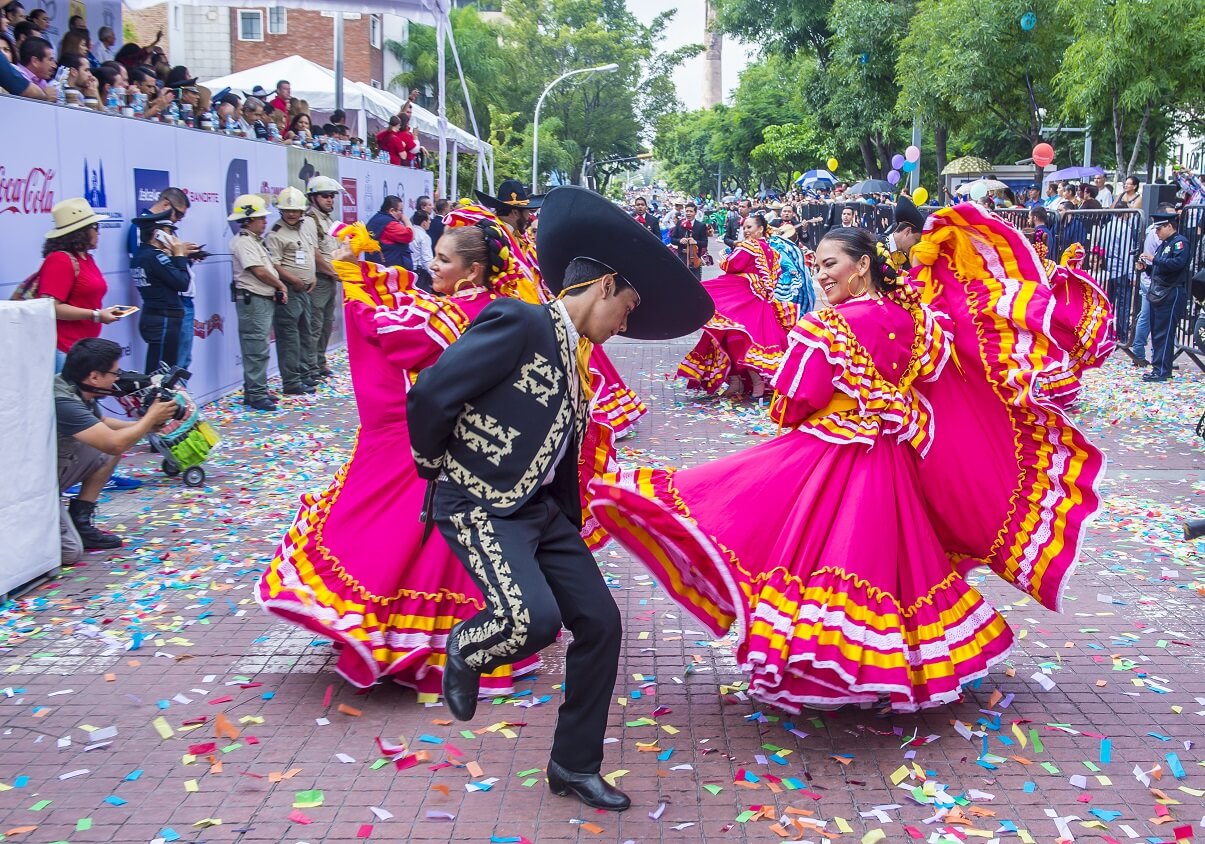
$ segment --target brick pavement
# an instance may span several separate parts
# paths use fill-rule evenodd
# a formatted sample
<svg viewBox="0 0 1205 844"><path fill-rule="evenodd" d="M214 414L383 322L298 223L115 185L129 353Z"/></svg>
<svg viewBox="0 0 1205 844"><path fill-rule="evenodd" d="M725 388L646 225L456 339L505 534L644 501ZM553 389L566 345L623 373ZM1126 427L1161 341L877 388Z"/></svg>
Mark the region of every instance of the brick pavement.
<svg viewBox="0 0 1205 844"><path fill-rule="evenodd" d="M1112 458L1105 510L1089 537L1065 615L1049 613L997 580L983 578L982 588L1022 637L1011 661L974 686L961 704L899 718L856 710L788 718L745 700L728 644L705 637L619 548L598 555L627 622L604 768L635 800L624 816L600 814L547 792L542 779L560 681L563 645L548 649L544 672L525 684L544 705L484 704L471 725L452 725L443 706L419 706L412 693L389 685L358 693L331 673L326 643L263 615L251 599L252 587L302 491L322 487L348 452L356 418L346 386L327 387L317 398L290 399L280 415L250 417L228 400L209 409L227 440L209 468L210 484L195 491L157 474L151 454L130 460L144 488L102 501L102 519L131 539L122 554L89 562L7 606L0 619L0 835L20 842L283 842L561 840L654 842L778 840L777 818L800 821L788 835L808 840L1174 841L1174 829L1203 841L1205 675L1201 544L1181 541L1177 519L1202 511L1202 451L1190 428L1205 405L1205 379L1193 371L1171 385L1140 385L1131 368L1117 360L1092 378L1080 416ZM688 345L617 342L609 347L620 369L653 409L634 437L621 443L625 462L690 465L774 434L761 408L696 397L668 376ZM375 737L405 744L421 761L402 771L383 761ZM241 733L235 738L214 735L219 712ZM956 811L932 822L946 793ZM1032 675L1043 672L1054 685L1046 691ZM466 783L485 781L489 790L466 791Z"/></svg>

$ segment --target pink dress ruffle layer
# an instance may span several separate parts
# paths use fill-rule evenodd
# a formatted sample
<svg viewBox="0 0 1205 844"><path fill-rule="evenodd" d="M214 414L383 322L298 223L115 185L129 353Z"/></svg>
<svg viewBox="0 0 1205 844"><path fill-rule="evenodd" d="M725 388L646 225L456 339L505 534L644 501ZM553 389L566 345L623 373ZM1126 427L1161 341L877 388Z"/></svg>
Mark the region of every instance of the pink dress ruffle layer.
<svg viewBox="0 0 1205 844"><path fill-rule="evenodd" d="M352 684L364 688L386 678L428 694L440 694L447 635L454 624L485 608L477 587L437 530L423 543L419 519L427 484L417 475L411 455L405 397L417 373L434 362L495 296L481 289L446 298L431 296L413 287L413 277L404 270L367 263L336 265L344 281L349 358L361 423L353 454L324 492L303 495L302 506L260 582L256 598L267 611L341 645L335 670ZM505 694L514 691L514 677L539 667L538 655L482 677L483 694Z"/></svg>
<svg viewBox="0 0 1205 844"><path fill-rule="evenodd" d="M679 471L637 470L622 485L595 483L592 509L606 530L645 563L672 597L717 635L735 626L738 662L749 677L751 695L789 710L885 700L902 712L957 700L961 687L1007 655L1013 633L963 576L981 564L1054 610L1075 564L1085 527L1100 505L1096 487L1104 468L1103 458L1040 388L1041 376L1068 366L1066 353L1047 335L1052 302L1044 274L1035 282L1028 256L997 219L960 206L931 217L932 244L913 253L921 262L916 288L906 287L879 303L856 301L801 318L775 382L774 416L796 430L754 448L703 466Z"/></svg>
<svg viewBox="0 0 1205 844"><path fill-rule="evenodd" d="M788 335L798 316L795 304L775 300L773 294L780 271L778 255L765 239L757 241L741 241L720 264L725 274L703 283L715 303L715 314L703 328L703 335L679 366L677 376L686 379L688 386L715 393L726 383L730 375L739 374L745 380L760 379L768 383L782 359Z"/></svg>

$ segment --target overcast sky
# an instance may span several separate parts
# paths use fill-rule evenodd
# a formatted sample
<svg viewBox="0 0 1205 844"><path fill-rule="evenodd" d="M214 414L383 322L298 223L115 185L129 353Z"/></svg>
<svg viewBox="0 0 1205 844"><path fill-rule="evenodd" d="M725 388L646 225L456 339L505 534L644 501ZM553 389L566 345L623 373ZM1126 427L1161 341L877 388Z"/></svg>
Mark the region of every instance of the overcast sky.
<svg viewBox="0 0 1205 844"><path fill-rule="evenodd" d="M658 14L668 9L676 8L678 12L666 31L662 49L671 50L689 43L703 43L704 17L704 0L627 0L627 7L638 19L647 24ZM701 56L684 64L675 75L678 92L687 109L693 110L702 106L703 62ZM723 88L725 100L729 100L730 92L738 84L738 73L750 62L753 50L726 37L723 47Z"/></svg>

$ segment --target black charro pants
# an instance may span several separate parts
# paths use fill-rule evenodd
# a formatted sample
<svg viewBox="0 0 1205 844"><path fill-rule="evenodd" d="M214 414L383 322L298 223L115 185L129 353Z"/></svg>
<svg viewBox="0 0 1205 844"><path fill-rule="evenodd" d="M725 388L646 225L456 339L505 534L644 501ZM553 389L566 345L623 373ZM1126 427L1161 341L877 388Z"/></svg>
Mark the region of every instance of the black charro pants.
<svg viewBox="0 0 1205 844"><path fill-rule="evenodd" d="M609 708L615 685L621 640L620 614L597 564L576 529L545 487L510 517L493 516L450 484L442 483L437 490L434 508L436 523L451 548L482 591L487 607L463 625L459 642L460 652L469 666L485 672L534 654L554 642L563 624L574 635L567 651L564 693L550 757L568 770L588 773L600 771Z"/></svg>

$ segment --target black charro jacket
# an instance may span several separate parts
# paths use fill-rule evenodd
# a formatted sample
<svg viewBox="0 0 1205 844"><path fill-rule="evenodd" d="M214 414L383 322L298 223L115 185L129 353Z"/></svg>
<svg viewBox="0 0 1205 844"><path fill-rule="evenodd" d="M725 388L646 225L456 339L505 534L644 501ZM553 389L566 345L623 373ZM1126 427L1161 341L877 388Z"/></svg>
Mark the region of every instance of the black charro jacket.
<svg viewBox="0 0 1205 844"><path fill-rule="evenodd" d="M568 441L550 487L559 506L574 525L582 525L578 461L588 405L576 374L576 346L570 349L570 334L558 305L531 305L515 299L498 299L483 310L462 337L445 350L435 364L420 373L407 398L407 413L413 454L419 476L454 486L493 515L506 516L516 511L539 490L562 446Z"/></svg>

